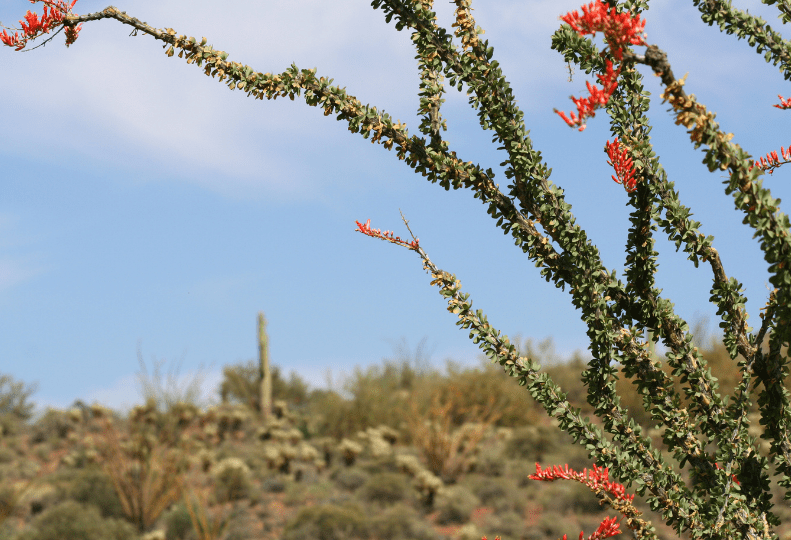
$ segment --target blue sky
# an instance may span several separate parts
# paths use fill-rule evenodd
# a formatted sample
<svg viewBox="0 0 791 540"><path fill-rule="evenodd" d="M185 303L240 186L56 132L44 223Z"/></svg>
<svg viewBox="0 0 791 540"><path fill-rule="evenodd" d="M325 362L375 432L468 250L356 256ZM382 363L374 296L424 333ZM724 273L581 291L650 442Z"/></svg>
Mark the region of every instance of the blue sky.
<svg viewBox="0 0 791 540"><path fill-rule="evenodd" d="M358 367L381 363L402 342L413 348L425 337L432 364L441 368L448 358L469 366L479 363L479 351L460 329L413 252L354 233L355 219L406 236L398 211L403 210L426 252L439 267L456 274L475 303L503 333L541 340L551 336L561 357L587 348L585 328L565 293L542 280L533 264L500 230L469 191L450 192L427 182L388 152L299 100L255 101L203 75L200 69L165 55L160 44L111 19L86 23L76 44L66 49L62 33L46 46L24 54L0 48L3 132L0 152L0 372L38 387L31 399L39 406L67 407L77 398L122 409L140 401L138 350L151 373L156 360L178 368L184 382L202 373L204 399L216 399L223 366L245 362L256 355L256 313L266 312L272 362L322 388ZM418 71L409 31L397 32L367 0L210 1L200 0L119 0L118 8L150 24L201 38L261 72L283 72L293 61L301 68L316 68L362 101L377 106L418 133ZM475 16L513 88L535 145L553 171L551 180L565 189L577 219L600 249L607 267L622 270L629 209L623 188L611 181L604 145L610 136L606 114L595 117L582 134L568 127L552 111L573 109L569 96L584 94L587 77L575 69L572 82L562 56L549 48L561 14L580 6L580 0L494 1L473 3ZM646 12L648 41L667 51L676 76L689 72L686 89L717 114L721 126L755 157L791 144L791 113L770 106L791 93L777 68L768 64L745 43L704 24L691 2L667 0ZM744 282L753 322L768 295L767 266L757 243L722 189L723 173L709 173L681 127L675 125L660 99L659 80L640 65L654 98L650 114L654 147L685 203L714 238L728 274ZM697 269L660 235L658 284L690 323L706 315L716 329L715 310L708 301L711 271L705 264ZM497 164L504 160L461 93L450 89L443 111L449 130L443 135L462 158L493 168L503 189L508 183ZM11 27L33 6L23 0L0 1L0 22ZM789 171L782 168L764 181L776 197L789 198ZM775 9L745 0L736 3L781 28ZM451 26L453 4L437 2L440 25ZM103 10L107 3L79 0L75 13Z"/></svg>

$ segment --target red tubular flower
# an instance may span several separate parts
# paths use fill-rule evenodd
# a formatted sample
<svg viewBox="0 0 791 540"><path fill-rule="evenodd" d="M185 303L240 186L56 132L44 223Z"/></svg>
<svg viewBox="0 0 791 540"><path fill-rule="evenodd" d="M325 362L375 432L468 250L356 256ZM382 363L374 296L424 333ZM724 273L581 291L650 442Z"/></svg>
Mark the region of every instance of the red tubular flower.
<svg viewBox="0 0 791 540"><path fill-rule="evenodd" d="M593 34L600 31L604 33L605 39L615 59L619 61L623 58L623 48L628 45L645 45L644 35L640 35L645 26L645 21L640 19L639 14L633 17L627 12L617 13L615 8L608 10L608 6L599 0L582 6L582 16L575 9L560 18L580 35ZM586 126L584 122L587 117L595 117L595 108L606 105L617 86L617 79L621 69L614 70L611 60L607 60L606 73L598 76L603 88L599 89L586 82L588 90L591 94L589 98L571 98L578 110L578 115L570 112L570 119L563 111L553 110L571 127L579 126L579 131L583 131Z"/></svg>
<svg viewBox="0 0 791 540"><path fill-rule="evenodd" d="M775 150L767 154L765 158L762 157L751 165L748 170L752 170L753 167L757 167L772 175L774 170L784 164L791 163L791 146L790 144L788 150L781 146L781 155L783 159L782 161Z"/></svg>
<svg viewBox="0 0 791 540"><path fill-rule="evenodd" d="M633 161L628 155L628 150L625 148L621 149L619 140L616 138L612 144L608 140L606 144L606 150L610 160L607 162L615 169L616 174L611 177L617 183L622 183L630 193L636 189L635 171L633 167Z"/></svg>
<svg viewBox="0 0 791 540"><path fill-rule="evenodd" d="M542 471L540 465L536 462L536 473L527 477L531 479L545 481L552 481L560 479L569 479L583 483L596 493L606 492L618 499L630 502L634 500L634 495L629 495L625 493L624 485L609 481L608 468L600 468L594 465L592 470L585 469L580 473L569 468L567 464L562 468L557 466L549 467ZM619 521L616 517L603 519L596 531L588 536L588 540L600 540L620 534ZM583 539L585 533L580 531L579 540ZM562 539L567 540L567 534Z"/></svg>
<svg viewBox="0 0 791 540"><path fill-rule="evenodd" d="M26 46L28 39L33 39L42 33L48 33L54 28L62 24L64 18L76 4L77 0L73 0L70 4L62 0L30 0L31 3L41 2L45 4L43 16L39 19L38 14L27 10L24 19L20 21L22 33L16 32L10 36L4 29L0 37L0 41L7 46L15 47L18 52ZM66 29L66 46L74 43L81 29L82 24Z"/></svg>
<svg viewBox="0 0 791 540"><path fill-rule="evenodd" d="M409 249L417 250L419 246L419 239L408 242L394 235L393 231L385 231L383 232L379 229L372 229L370 226L370 218L365 224L363 224L356 220L357 227L357 231L370 236L388 241L408 248Z"/></svg>
<svg viewBox="0 0 791 540"><path fill-rule="evenodd" d="M561 17L563 21L570 25L572 29L582 36L588 34L594 35L598 32L603 32L606 40L615 58L620 61L622 57L623 47L630 45L645 45L645 35L640 35L644 30L646 20L640 20L640 14L633 16L628 12L617 13L615 8L608 9L609 5L597 0L581 7L583 14L579 14L576 10Z"/></svg>
<svg viewBox="0 0 791 540"><path fill-rule="evenodd" d="M780 98L781 103L779 106L778 104L772 105L775 107L781 109L787 109L791 108L791 97L787 98L784 98L780 95L778 95L779 100Z"/></svg>
<svg viewBox="0 0 791 540"><path fill-rule="evenodd" d="M620 524L616 517L605 518L601 523L596 531L590 535L588 540L595 540L607 538L617 535L621 533L619 526ZM582 532L580 535L580 540L582 539Z"/></svg>
<svg viewBox="0 0 791 540"><path fill-rule="evenodd" d="M568 479L577 481L586 485L594 491L604 491L619 499L631 502L634 498L634 495L629 495L625 493L624 485L609 481L609 472L608 468L599 468L594 464L592 470L584 469L581 473L569 468L567 463L563 469L557 466L549 467L542 471L540 465L536 462L536 473L527 477L531 479L545 481L552 481L560 479Z"/></svg>

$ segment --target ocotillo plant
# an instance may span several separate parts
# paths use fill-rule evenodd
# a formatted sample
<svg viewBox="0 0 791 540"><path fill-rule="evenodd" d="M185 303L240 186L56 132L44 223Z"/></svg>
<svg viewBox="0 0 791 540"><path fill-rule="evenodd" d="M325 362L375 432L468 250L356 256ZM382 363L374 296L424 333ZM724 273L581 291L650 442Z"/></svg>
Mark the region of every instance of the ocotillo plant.
<svg viewBox="0 0 791 540"><path fill-rule="evenodd" d="M488 213L555 285L568 291L588 328L592 359L582 376L601 429L574 409L560 390L533 360L519 356L514 346L473 307L456 277L433 264L417 240L408 242L358 222L359 231L415 250L469 337L533 395L572 437L587 448L594 463L643 496L666 523L697 538L772 538L779 519L772 510L767 460L748 436L748 407L756 390L764 434L786 498L791 498L791 460L789 396L784 387L791 314L791 252L788 219L761 180L763 174L791 161L791 151L782 149L756 161L721 130L712 112L684 89L685 78L677 79L666 54L643 35L648 0L596 1L562 17L563 23L552 39L552 47L587 72L596 72L601 88L588 83L590 97L573 99L578 112L558 115L580 131L599 108L609 114L613 141L604 146L618 182L624 185L631 208L624 284L604 263L600 253L574 219L563 191L549 180L550 170L532 143L510 87L472 15L470 0L454 0L456 46L449 32L437 25L432 0L372 0L398 30L409 28L419 57L421 137L408 134L406 126L354 97L327 78L294 65L280 74L264 73L228 59L228 54L169 28L159 30L113 7L83 16L71 13L76 1L40 0L46 5L43 18L29 12L19 32L0 34L3 43L20 50L40 34L65 28L67 46L75 42L84 23L112 18L162 42L168 56L177 55L229 86L256 98L299 97L348 123L349 130L384 146L417 172L447 189L469 188L488 208ZM725 191L760 241L773 286L755 331L747 325L746 301L740 282L727 274L712 237L704 237L657 159L650 142L649 99L638 65L644 65L660 78L675 123L684 126L695 149L703 147L706 167L726 174ZM717 308L725 344L742 378L730 401L723 399L685 322L656 286L655 233L661 230L697 266L705 262L712 270L711 301ZM494 181L494 171L460 159L440 134L447 126L440 113L446 81L460 90L465 86L482 128L492 130L508 157L502 165L510 182L504 192ZM706 23L743 39L791 80L791 44L760 19L719 0L692 0ZM624 377L632 378L652 419L664 428L663 441L679 465L690 467L692 482L688 485L622 408L615 391L616 362ZM684 407L671 379L649 353L645 333L668 349L664 360L681 383L690 406ZM636 517L627 523L640 538L655 538L651 523ZM789 0L763 0L777 7L785 24L791 21ZM613 522L608 520L591 537L613 534ZM602 32L607 46L600 51L590 36ZM790 108L788 98L782 98L778 108ZM641 55L631 47L646 47Z"/></svg>

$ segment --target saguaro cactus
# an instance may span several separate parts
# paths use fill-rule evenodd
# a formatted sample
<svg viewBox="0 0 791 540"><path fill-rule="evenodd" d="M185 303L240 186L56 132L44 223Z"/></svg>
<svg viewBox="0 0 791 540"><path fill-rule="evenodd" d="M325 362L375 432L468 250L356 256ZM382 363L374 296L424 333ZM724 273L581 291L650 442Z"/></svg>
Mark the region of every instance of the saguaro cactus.
<svg viewBox="0 0 791 540"><path fill-rule="evenodd" d="M268 337L266 333L266 320L263 312L259 312L258 317L258 340L260 371L260 390L259 401L261 413L265 420L271 416L272 394L272 380L270 368L268 348Z"/></svg>

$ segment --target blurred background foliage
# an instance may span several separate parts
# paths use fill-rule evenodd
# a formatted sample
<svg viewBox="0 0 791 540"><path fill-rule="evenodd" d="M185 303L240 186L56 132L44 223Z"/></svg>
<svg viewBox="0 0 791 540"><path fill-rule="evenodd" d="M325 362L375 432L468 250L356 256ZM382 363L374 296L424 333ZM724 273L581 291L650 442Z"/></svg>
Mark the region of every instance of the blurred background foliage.
<svg viewBox="0 0 791 540"><path fill-rule="evenodd" d="M480 538L484 535L539 540L596 528L603 511L587 488L570 482L547 484L526 479L539 461L543 466L567 464L578 471L591 466L588 454L554 424L526 391L482 355L477 366L465 366L447 359L443 371L432 364L425 339L411 351L403 340L381 364L356 369L342 381L314 390L296 374L284 378L281 366L271 365L274 418L264 419L260 409L259 363L254 360L224 367L218 398L213 404L199 403L200 377L178 388L174 372L164 382L157 362L150 377L140 354L140 385L144 402L125 415L77 400L68 410L50 409L34 420L33 387L0 373L0 540L30 540L71 537L164 540L140 535L155 526L167 532L165 539L194 540L208 536L196 534L187 505L174 494L143 522L126 505L158 463L204 501L195 511L226 524L222 538L251 538L250 523L264 522L271 538L346 538L345 534L365 538ZM588 362L583 352L561 359L550 338L537 343L519 336L512 340L522 356L534 358L577 406L597 424L580 377ZM734 388L740 372L718 337L708 333L706 320L695 324L695 342L723 391ZM631 380L621 378L616 385L622 404L664 454L661 431L654 429ZM201 463L202 470L190 473L178 460L185 457ZM653 519L662 539L676 537L658 518ZM760 435L761 427L753 415L750 435ZM791 522L791 510L780 509L781 519ZM192 447L178 445L191 436ZM267 504L286 504L274 512Z"/></svg>

